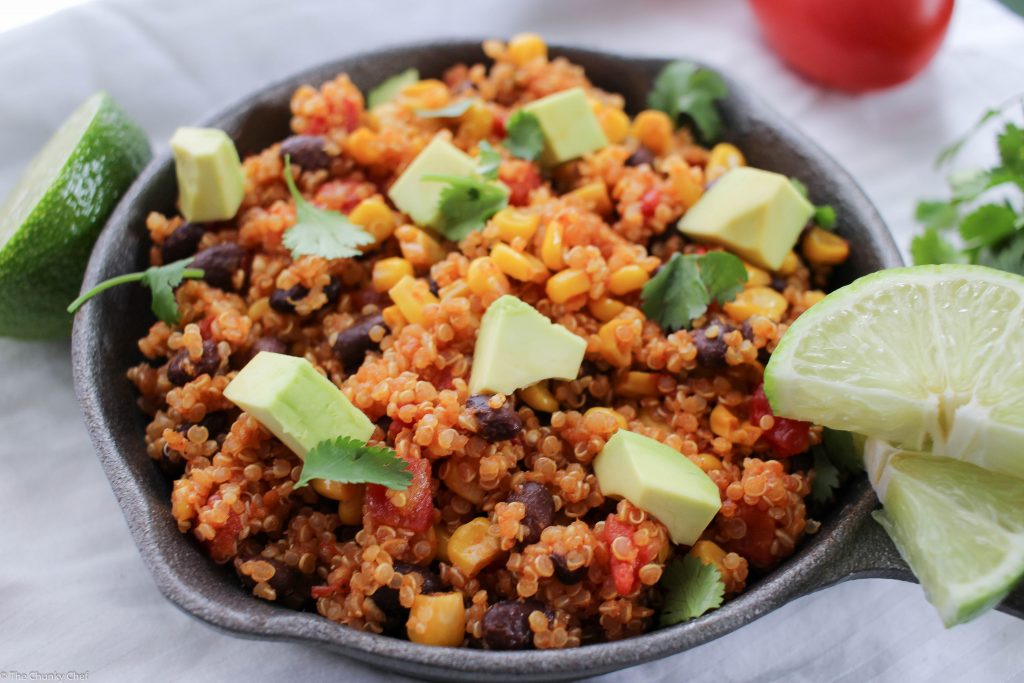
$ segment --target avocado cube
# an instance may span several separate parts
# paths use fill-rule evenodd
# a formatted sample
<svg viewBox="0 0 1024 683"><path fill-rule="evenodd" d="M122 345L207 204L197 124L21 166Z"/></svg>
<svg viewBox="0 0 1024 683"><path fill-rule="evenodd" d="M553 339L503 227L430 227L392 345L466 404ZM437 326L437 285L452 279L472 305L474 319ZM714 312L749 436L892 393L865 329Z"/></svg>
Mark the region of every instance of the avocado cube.
<svg viewBox="0 0 1024 683"><path fill-rule="evenodd" d="M386 79L368 93L366 99L367 107L372 110L392 100L400 94L403 89L419 80L419 71L414 68L409 68Z"/></svg>
<svg viewBox="0 0 1024 683"><path fill-rule="evenodd" d="M238 153L232 141L225 132L217 129L184 127L178 129L171 139L170 144L175 161L175 167L179 191L179 208L187 221L201 222L228 220L234 217L243 199L245 188L245 179Z"/></svg>
<svg viewBox="0 0 1024 683"><path fill-rule="evenodd" d="M441 182L424 180L425 176L444 175L464 177L474 177L476 173L475 161L441 136L437 136L421 151L389 189L389 196L399 209L412 218L415 223L422 226L435 226L440 217L439 206L440 197L447 184Z"/></svg>
<svg viewBox="0 0 1024 683"><path fill-rule="evenodd" d="M624 498L655 517L666 526L673 542L682 545L693 545L721 508L719 488L699 467L678 451L649 437L620 429L607 442L594 461L594 470L603 495Z"/></svg>
<svg viewBox="0 0 1024 683"><path fill-rule="evenodd" d="M354 406L335 384L321 374L304 358L263 351L249 361L224 390L224 396L247 412L279 439L300 458L304 459L307 452L321 442L345 436L365 442L373 434L374 426L367 416Z"/></svg>
<svg viewBox="0 0 1024 683"><path fill-rule="evenodd" d="M785 175L749 167L740 167L726 173L683 215L678 224L678 229L691 238L721 244L753 264L773 271L778 269L814 212L814 207L793 185Z"/></svg>
<svg viewBox="0 0 1024 683"><path fill-rule="evenodd" d="M579 157L607 146L608 141L586 97L582 87L578 87L556 93L530 103L523 107L523 110L532 114L537 118L545 138L545 149L542 159L546 164L555 165Z"/></svg>
<svg viewBox="0 0 1024 683"><path fill-rule="evenodd" d="M526 387L546 379L576 379L587 347L586 340L571 332L563 326L553 323L530 305L511 295L505 295L493 302L483 316L475 346L469 387L472 394L488 392L509 394L517 389Z"/></svg>

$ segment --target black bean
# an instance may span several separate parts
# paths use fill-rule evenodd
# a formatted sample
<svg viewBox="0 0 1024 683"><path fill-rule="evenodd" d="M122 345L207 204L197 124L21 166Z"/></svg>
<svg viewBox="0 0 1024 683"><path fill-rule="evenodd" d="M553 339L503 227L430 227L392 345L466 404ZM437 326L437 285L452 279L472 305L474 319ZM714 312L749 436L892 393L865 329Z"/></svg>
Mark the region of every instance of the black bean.
<svg viewBox="0 0 1024 683"><path fill-rule="evenodd" d="M214 375L219 367L221 361L216 342L212 340L203 340L202 355L199 360L194 362L190 359L187 349L182 349L168 362L167 373L169 381L176 386L182 386L202 374Z"/></svg>
<svg viewBox="0 0 1024 683"><path fill-rule="evenodd" d="M390 428L393 423L393 418L389 417L391 416L384 415L375 422L375 423L382 431L386 436L390 429Z"/></svg>
<svg viewBox="0 0 1024 683"><path fill-rule="evenodd" d="M488 649L505 650L528 649L533 645L533 635L529 622L530 615L535 611L544 611L544 605L535 599L526 602L502 601L490 606L483 619L483 642Z"/></svg>
<svg viewBox="0 0 1024 683"><path fill-rule="evenodd" d="M157 460L157 464L162 472L171 480L177 480L184 474L186 462L182 454L177 451L172 449L165 443L162 449L160 458Z"/></svg>
<svg viewBox="0 0 1024 683"><path fill-rule="evenodd" d="M554 516L554 501L552 495L545 486L534 482L526 482L516 487L506 499L506 503L521 502L525 507L525 515L521 522L529 531L523 539L524 543L531 544L539 541L542 531L552 524Z"/></svg>
<svg viewBox="0 0 1024 683"><path fill-rule="evenodd" d="M639 146L635 152L628 157L625 163L628 166L640 166L645 164L653 166L655 156L653 152L644 146Z"/></svg>
<svg viewBox="0 0 1024 683"><path fill-rule="evenodd" d="M573 585L580 582L587 574L589 568L585 565L582 565L573 570L570 570L564 556L560 554L552 554L551 557L554 569L554 574L557 579L567 585Z"/></svg>
<svg viewBox="0 0 1024 683"><path fill-rule="evenodd" d="M338 298L340 297L342 286L341 282L337 278L332 276L328 284L324 286L323 291L327 300L327 305L331 305L337 302Z"/></svg>
<svg viewBox="0 0 1024 683"><path fill-rule="evenodd" d="M438 284L432 277L428 277L428 289L435 297L439 295L439 289L440 289Z"/></svg>
<svg viewBox="0 0 1024 683"><path fill-rule="evenodd" d="M195 253L205 231L202 225L197 223L185 222L178 226L164 241L161 247L161 253L164 264L168 264L185 258Z"/></svg>
<svg viewBox="0 0 1024 683"><path fill-rule="evenodd" d="M363 288L351 294L351 300L354 310L361 311L365 306L372 305L382 309L391 303L390 297L386 293L377 292L376 290Z"/></svg>
<svg viewBox="0 0 1024 683"><path fill-rule="evenodd" d="M319 170L328 168L331 160L325 149L325 140L322 136L300 135L295 135L287 138L281 143L280 152L281 158L290 157L290 163L299 166L304 170Z"/></svg>
<svg viewBox="0 0 1024 683"><path fill-rule="evenodd" d="M191 268L200 268L204 270L203 280L213 286L226 290L231 290L235 287L233 281L235 273L242 267L246 255L244 249L235 243L224 243L199 252L190 264Z"/></svg>
<svg viewBox="0 0 1024 683"><path fill-rule="evenodd" d="M347 373L352 373L361 365L366 355L370 350L378 347L379 342L374 342L370 335L372 329L379 325L387 332L388 328L380 314L375 314L356 321L353 325L338 333L333 348L334 355L341 361Z"/></svg>
<svg viewBox="0 0 1024 683"><path fill-rule="evenodd" d="M387 586L383 586L377 589L371 596L375 604L386 616L384 627L385 632L392 634L402 633L410 611L401 605L398 590ZM408 563L394 562L394 571L404 575L415 573L421 577L421 594L428 594L441 591L443 587L440 577L429 569Z"/></svg>
<svg viewBox="0 0 1024 683"><path fill-rule="evenodd" d="M779 292L783 292L785 289L788 283L787 279L773 274L770 284L771 288Z"/></svg>
<svg viewBox="0 0 1024 683"><path fill-rule="evenodd" d="M311 590L313 583L313 577L304 574L296 568L291 567L284 562L274 559L264 559L275 567L275 573L267 583L276 591L277 601L292 609L300 610L312 604Z"/></svg>
<svg viewBox="0 0 1024 683"><path fill-rule="evenodd" d="M301 285L296 285L286 290L276 288L269 298L269 303L272 309L281 313L293 313L295 310L295 303L299 300L303 299L309 292L307 288Z"/></svg>
<svg viewBox="0 0 1024 683"><path fill-rule="evenodd" d="M277 337L273 336L265 336L257 339L251 346L251 353L253 357L260 352L264 351L281 354L286 354L288 350L288 345L284 341Z"/></svg>
<svg viewBox="0 0 1024 683"><path fill-rule="evenodd" d="M466 407L470 414L475 419L476 425L475 432L488 442L496 442L511 439L522 431L523 426L522 421L517 412L513 408L510 400L506 400L500 409L494 409L489 405L490 395L476 394L468 398Z"/></svg>
<svg viewBox="0 0 1024 683"><path fill-rule="evenodd" d="M201 420L199 424L207 429L208 435L208 439L216 440L220 437L228 433L234 421L232 414L227 411L216 411L208 414Z"/></svg>
<svg viewBox="0 0 1024 683"><path fill-rule="evenodd" d="M729 330L718 324L719 334L713 338L708 338L704 329L697 329L692 332L691 337L697 349L697 358L700 365L707 367L722 367L725 363L725 357L727 346L723 337Z"/></svg>

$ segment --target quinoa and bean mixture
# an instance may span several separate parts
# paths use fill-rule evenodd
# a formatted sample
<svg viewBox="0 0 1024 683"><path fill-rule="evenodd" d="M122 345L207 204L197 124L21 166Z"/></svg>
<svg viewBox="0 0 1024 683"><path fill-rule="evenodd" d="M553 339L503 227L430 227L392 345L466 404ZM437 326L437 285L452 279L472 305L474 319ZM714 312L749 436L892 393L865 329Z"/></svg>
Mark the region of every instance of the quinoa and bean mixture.
<svg viewBox="0 0 1024 683"><path fill-rule="evenodd" d="M173 482L171 511L182 533L192 535L216 563L230 564L252 595L356 628L430 643L436 623L464 624L463 645L496 649L559 648L628 637L655 628L666 562L689 554L718 569L727 599L785 558L815 526L804 506L815 475L805 452L821 440L820 428L774 417L761 388L764 363L790 322L825 296L820 289L836 259L803 241L775 273L749 265L743 290L726 305L714 303L689 328L667 333L640 311L640 290L672 255L708 251L675 230L675 223L725 171L744 163L742 152L728 143L706 148L659 110L625 114L623 97L592 86L582 69L562 58L549 59L543 40L527 35L483 44L492 64L454 65L439 79L421 79L370 112L359 89L343 74L317 88L303 85L292 96L291 136L244 160L245 196L234 220L202 224L152 212L147 221L153 266L192 256L205 275L177 287L180 323L157 322L138 345L147 360L127 372L151 421L146 430L147 451ZM376 425L369 443L386 445L407 462L413 483L405 490L319 480L297 489L302 460L222 393L236 373L260 350L304 357ZM721 509L694 547L673 546L662 523L629 502L603 497L591 463L619 428L664 442L700 467L720 490ZM509 205L456 244L414 224L387 199L387 188L438 134L475 157L484 141L502 154L497 178L509 188ZM470 395L468 384L478 327L488 304L510 293L586 341L585 359L576 380L545 381L507 395ZM530 101L582 86L609 144L598 151L551 168L513 156L502 146L510 113ZM287 154L298 190L316 206L342 213L376 239L358 258L293 257L282 241L297 211L283 179ZM387 293L405 275L415 276L418 312L408 317ZM416 115L469 96L478 103L451 119Z"/></svg>

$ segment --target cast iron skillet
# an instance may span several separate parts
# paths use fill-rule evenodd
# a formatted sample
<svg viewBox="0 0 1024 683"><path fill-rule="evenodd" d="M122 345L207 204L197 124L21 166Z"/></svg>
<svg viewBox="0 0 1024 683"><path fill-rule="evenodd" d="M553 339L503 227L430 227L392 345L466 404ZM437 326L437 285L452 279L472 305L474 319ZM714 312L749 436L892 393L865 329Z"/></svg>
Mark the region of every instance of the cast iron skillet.
<svg viewBox="0 0 1024 683"><path fill-rule="evenodd" d="M213 626L246 637L299 641L324 646L338 653L397 672L431 679L477 681L486 679L561 680L620 669L700 645L736 629L798 597L851 578L884 577L913 581L913 576L869 514L878 503L863 476L849 484L824 519L820 532L806 539L796 554L737 598L697 620L626 640L561 651L500 652L430 647L346 628L313 613L299 613L255 598L242 589L234 573L211 562L186 535L179 533L169 511L169 483L146 455L143 439L145 421L124 371L139 360L136 342L152 323L147 294L141 287L120 287L85 305L74 324L73 355L75 385L91 437L135 540L161 591L182 610ZM727 140L738 144L752 165L799 177L809 185L816 202L833 204L842 218L840 231L852 242L852 257L836 275L834 287L877 269L901 265L901 257L883 221L853 179L823 151L733 79L726 78L730 94L722 106ZM477 42L453 41L402 47L341 59L306 71L261 90L204 123L228 131L243 155L254 153L288 135L290 94L300 84L319 84L345 71L364 92L388 76L414 65L425 76L439 76L449 65L486 60ZM143 269L149 264L145 217L149 211L173 212L177 193L172 162L166 154L151 163L122 200L97 242L85 276L84 289L116 274ZM624 57L577 48L556 48L551 51L583 66L593 82L607 90L624 94L630 112L641 110L653 77L668 60ZM1017 591L1001 609L1024 617L1024 591Z"/></svg>

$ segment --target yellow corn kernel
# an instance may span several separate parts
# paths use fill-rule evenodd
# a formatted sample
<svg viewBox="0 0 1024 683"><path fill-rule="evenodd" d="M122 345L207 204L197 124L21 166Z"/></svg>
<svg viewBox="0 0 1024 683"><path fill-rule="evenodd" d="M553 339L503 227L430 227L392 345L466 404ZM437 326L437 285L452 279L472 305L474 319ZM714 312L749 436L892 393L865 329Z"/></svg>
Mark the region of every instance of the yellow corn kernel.
<svg viewBox="0 0 1024 683"><path fill-rule="evenodd" d="M444 286L439 289L438 295L441 300L447 299L468 297L472 291L464 280L460 279L452 282Z"/></svg>
<svg viewBox="0 0 1024 683"><path fill-rule="evenodd" d="M587 410L584 415L585 419L587 415L595 415L606 416L614 420L615 424L621 429L627 428L628 423L625 417L617 411L607 407L594 407Z"/></svg>
<svg viewBox="0 0 1024 683"><path fill-rule="evenodd" d="M353 498L356 494L355 485L340 482L332 480L320 479L312 479L311 486L318 495L337 501L344 501Z"/></svg>
<svg viewBox="0 0 1024 683"><path fill-rule="evenodd" d="M441 594L427 595L421 594L416 596L410 611L406 626L409 640L415 643L426 645L455 647L463 644L465 637L466 615L461 591Z"/></svg>
<svg viewBox="0 0 1024 683"><path fill-rule="evenodd" d="M401 312L402 316L411 323L421 324L425 321L424 309L426 305L439 303L438 299L430 292L427 282L410 276L405 276L388 291L389 295Z"/></svg>
<svg viewBox="0 0 1024 683"><path fill-rule="evenodd" d="M600 321L605 322L613 319L625 308L625 304L609 297L605 297L600 299L592 299L588 301L588 308L591 314Z"/></svg>
<svg viewBox="0 0 1024 683"><path fill-rule="evenodd" d="M542 281L546 278L548 271L542 262L532 255L516 251L507 245L499 242L491 249L490 258L505 275L524 282L535 282Z"/></svg>
<svg viewBox="0 0 1024 683"><path fill-rule="evenodd" d="M712 411L710 417L710 424L712 432L719 436L726 438L730 437L733 431L739 427L739 419L729 411L727 407L719 403Z"/></svg>
<svg viewBox="0 0 1024 683"><path fill-rule="evenodd" d="M588 292L590 288L590 279L583 270L575 269L567 269L550 277L546 284L546 292L550 300L555 303L563 303L574 297Z"/></svg>
<svg viewBox="0 0 1024 683"><path fill-rule="evenodd" d="M659 394L658 387L659 376L655 373L636 371L629 371L618 382L615 387L616 393L624 397L631 398L637 398L657 396Z"/></svg>
<svg viewBox="0 0 1024 683"><path fill-rule="evenodd" d="M499 236L505 241L510 242L518 236L526 240L530 240L536 232L539 226L539 216L535 213L517 208L509 207L498 212L492 219L498 231Z"/></svg>
<svg viewBox="0 0 1024 683"><path fill-rule="evenodd" d="M559 404L557 400L550 391L547 381L544 380L518 391L519 396L533 409L542 412L551 413L556 412L559 408Z"/></svg>
<svg viewBox="0 0 1024 683"><path fill-rule="evenodd" d="M621 267L609 276L608 287L612 294L619 295L623 295L637 290L643 287L648 281L650 277L646 271L638 265L633 264Z"/></svg>
<svg viewBox="0 0 1024 683"><path fill-rule="evenodd" d="M338 512L339 517L342 524L355 526L362 523L364 501L365 495L365 485L350 484L351 489L349 489L348 498L339 501Z"/></svg>
<svg viewBox="0 0 1024 683"><path fill-rule="evenodd" d="M564 196L573 198L588 210L593 211L601 215L605 215L611 212L612 208L611 200L608 194L607 187L603 181L598 180L584 185L571 191Z"/></svg>
<svg viewBox="0 0 1024 683"><path fill-rule="evenodd" d="M369 166L381 161L384 151L377 133L369 128L364 126L358 128L345 138L344 147L346 154L362 166Z"/></svg>
<svg viewBox="0 0 1024 683"><path fill-rule="evenodd" d="M395 235L398 240L400 249L404 258L418 268L426 268L444 259L446 255L445 250L437 240L425 231L412 225L402 225L395 230Z"/></svg>
<svg viewBox="0 0 1024 683"><path fill-rule="evenodd" d="M490 134L493 124L493 113L486 107L479 103L470 107L459 119L459 137L467 137L472 140L480 140L485 138Z"/></svg>
<svg viewBox="0 0 1024 683"><path fill-rule="evenodd" d="M448 553L448 546L451 536L451 532L449 532L447 526L443 524L435 525L436 548L435 555L438 560L451 564Z"/></svg>
<svg viewBox="0 0 1024 683"><path fill-rule="evenodd" d="M378 244L390 237L395 230L398 222L396 213L390 209L381 197L375 196L362 200L348 216L350 222L360 227L373 236Z"/></svg>
<svg viewBox="0 0 1024 683"><path fill-rule="evenodd" d="M701 197L704 191L704 184L703 175L698 167L692 167L684 163L673 164L669 170L669 176L671 192L680 203L687 209L693 206Z"/></svg>
<svg viewBox="0 0 1024 683"><path fill-rule="evenodd" d="M771 283L771 276L767 271L752 265L744 261L743 264L747 274L746 287L757 286L769 286Z"/></svg>
<svg viewBox="0 0 1024 683"><path fill-rule="evenodd" d="M716 456L706 453L701 453L695 456L698 465L703 471L708 472L722 469L723 465L721 460Z"/></svg>
<svg viewBox="0 0 1024 683"><path fill-rule="evenodd" d="M720 573L724 573L724 567L722 562L726 554L724 550L712 541L704 540L699 540L694 545L689 552L689 555L696 557L703 565L713 565L718 569Z"/></svg>
<svg viewBox="0 0 1024 683"><path fill-rule="evenodd" d="M598 120L606 137L611 144L619 144L628 136L630 129L630 121L628 115L623 111L615 107L606 106L602 106L597 113Z"/></svg>
<svg viewBox="0 0 1024 683"><path fill-rule="evenodd" d="M617 329L621 326L631 324L628 320L618 318L605 323L599 330L598 335L601 343L600 350L602 357L609 363L617 367L628 367L632 361L631 349L620 350L616 333Z"/></svg>
<svg viewBox="0 0 1024 683"><path fill-rule="evenodd" d="M442 479L448 487L458 495L474 504L479 505L484 501L485 492L476 478L466 481L461 475L461 469L460 464L465 461L458 459L448 459L443 469Z"/></svg>
<svg viewBox="0 0 1024 683"><path fill-rule="evenodd" d="M414 109L435 109L443 107L449 103L450 95L448 88L442 81L434 79L425 79L409 85L402 90L398 99L403 104Z"/></svg>
<svg viewBox="0 0 1024 683"><path fill-rule="evenodd" d="M657 155L663 155L671 148L673 136L673 122L666 113L656 110L646 110L639 113L633 121L632 134L639 142Z"/></svg>
<svg viewBox="0 0 1024 683"><path fill-rule="evenodd" d="M522 66L536 59L547 59L547 45L539 35L532 33L522 33L513 37L508 44L506 53L509 59L518 66Z"/></svg>
<svg viewBox="0 0 1024 683"><path fill-rule="evenodd" d="M388 326L392 330L399 326L404 325L407 321L397 305L392 305L384 308L381 312L384 321Z"/></svg>
<svg viewBox="0 0 1024 683"><path fill-rule="evenodd" d="M555 220L548 223L546 227L541 249L541 259L547 268L557 271L563 269L565 264L563 254L564 226L559 221Z"/></svg>
<svg viewBox="0 0 1024 683"><path fill-rule="evenodd" d="M824 292L820 290L811 290L803 293L803 304L807 309L823 300L826 296Z"/></svg>
<svg viewBox="0 0 1024 683"><path fill-rule="evenodd" d="M449 541L447 550L451 563L456 567L468 578L474 576L481 570L494 561L502 554L499 538L495 535L490 534L490 520L485 517L478 517L460 526L453 532Z"/></svg>
<svg viewBox="0 0 1024 683"><path fill-rule="evenodd" d="M505 275L495 263L493 259L485 256L477 258L470 262L467 272L466 281L471 291L479 296L485 296L491 294L498 295L507 294L511 288L509 281Z"/></svg>
<svg viewBox="0 0 1024 683"><path fill-rule="evenodd" d="M744 155L736 146L729 143L719 143L711 149L705 169L705 180L709 183L715 180L729 170L746 165Z"/></svg>
<svg viewBox="0 0 1024 683"><path fill-rule="evenodd" d="M372 284L375 290L382 293L388 291L404 277L414 275L414 268L410 262L400 257L390 257L375 262L372 273Z"/></svg>
<svg viewBox="0 0 1024 683"><path fill-rule="evenodd" d="M788 302L784 296L773 289L766 287L751 287L740 292L733 301L726 303L723 307L726 313L739 322L743 322L752 315L761 315L770 319L775 322L780 322L788 307Z"/></svg>
<svg viewBox="0 0 1024 683"><path fill-rule="evenodd" d="M800 265L800 261L799 258L793 250L790 250L784 258L782 263L776 272L780 275L785 276L789 276L796 272Z"/></svg>
<svg viewBox="0 0 1024 683"><path fill-rule="evenodd" d="M849 243L845 239L834 233L818 227L812 227L806 234L802 241L802 250L804 255L809 262L816 265L837 265L843 263L849 256Z"/></svg>

